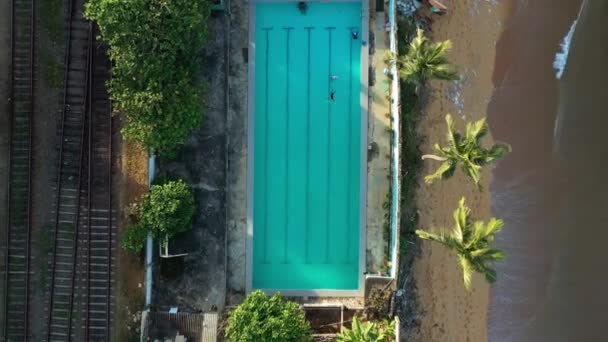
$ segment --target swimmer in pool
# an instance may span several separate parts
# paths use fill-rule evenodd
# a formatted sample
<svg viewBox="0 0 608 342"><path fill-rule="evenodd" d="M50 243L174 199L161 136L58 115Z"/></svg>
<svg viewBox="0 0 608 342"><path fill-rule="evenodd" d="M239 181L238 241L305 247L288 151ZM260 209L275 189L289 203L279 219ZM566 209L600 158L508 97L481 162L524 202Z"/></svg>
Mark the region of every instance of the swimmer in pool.
<svg viewBox="0 0 608 342"><path fill-rule="evenodd" d="M335 91L331 91L330 94L329 98L330 98L331 101L334 101L335 99Z"/></svg>
<svg viewBox="0 0 608 342"><path fill-rule="evenodd" d="M358 38L358 31L352 31L352 34L351 32L353 40L357 40Z"/></svg>

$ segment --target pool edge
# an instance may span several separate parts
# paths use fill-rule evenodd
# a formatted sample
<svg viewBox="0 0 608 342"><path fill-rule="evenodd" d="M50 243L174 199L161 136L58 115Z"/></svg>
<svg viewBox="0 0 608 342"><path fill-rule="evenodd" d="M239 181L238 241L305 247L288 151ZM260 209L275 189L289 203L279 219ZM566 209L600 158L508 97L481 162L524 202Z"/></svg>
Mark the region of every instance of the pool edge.
<svg viewBox="0 0 608 342"><path fill-rule="evenodd" d="M361 14L362 40L368 43L361 45L361 75L360 79L361 87L360 93L361 121L360 167L359 240L358 289L341 290L337 289L255 289L261 290L268 294L279 292L285 296L304 297L363 297L365 292L366 256L367 198L367 159L369 100L369 2L365 0L333 0L337 2L361 2ZM292 0L250 0L248 5L249 9L248 37L248 52L247 137L247 191L246 200L247 226L245 279L246 283L245 289L248 294L253 290L253 221L254 155L255 127L254 119L255 103L255 25L256 21L255 4L266 2L295 2Z"/></svg>

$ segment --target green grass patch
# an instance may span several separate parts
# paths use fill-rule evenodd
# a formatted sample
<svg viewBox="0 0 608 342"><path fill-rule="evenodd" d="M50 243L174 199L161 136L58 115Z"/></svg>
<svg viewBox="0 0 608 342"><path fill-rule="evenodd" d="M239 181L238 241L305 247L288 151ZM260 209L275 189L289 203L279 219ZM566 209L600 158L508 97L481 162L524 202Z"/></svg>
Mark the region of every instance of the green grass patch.
<svg viewBox="0 0 608 342"><path fill-rule="evenodd" d="M70 223L65 223L61 224L60 230L64 230L69 233L71 233L73 234L75 230L75 225Z"/></svg>
<svg viewBox="0 0 608 342"><path fill-rule="evenodd" d="M401 139L400 143L401 153L401 212L400 241L400 255L402 259L407 256L411 246L416 240L414 232L418 224L418 218L417 209L415 206L415 196L418 185L419 174L422 166L420 146L421 140L417 132L417 128L422 114L420 108L419 99L415 87L412 83L401 80L400 85L401 117ZM412 19L405 18L401 18L398 23L398 46L400 55L406 54L409 46L408 43L415 34L416 28Z"/></svg>
<svg viewBox="0 0 608 342"><path fill-rule="evenodd" d="M44 295L46 289L48 284L48 260L49 254L52 250L52 243L50 229L51 231L51 226L46 226L42 228L38 238L36 241L36 248L39 253L37 260L37 266L39 270L38 274L37 285L37 291L40 295Z"/></svg>
<svg viewBox="0 0 608 342"><path fill-rule="evenodd" d="M11 202L11 222L16 225L21 225L25 223L27 216L26 207L27 209L27 199L20 198ZM22 195L25 196L27 195Z"/></svg>
<svg viewBox="0 0 608 342"><path fill-rule="evenodd" d="M43 48L41 52L40 58L43 76L43 77L51 88L61 88L63 81L64 70L62 63L59 62L57 57L52 54L50 50Z"/></svg>
<svg viewBox="0 0 608 342"><path fill-rule="evenodd" d="M63 34L63 0L42 0L40 4L40 10L43 15L40 17L42 29L45 31L48 36L48 38L52 43L56 44L61 41Z"/></svg>

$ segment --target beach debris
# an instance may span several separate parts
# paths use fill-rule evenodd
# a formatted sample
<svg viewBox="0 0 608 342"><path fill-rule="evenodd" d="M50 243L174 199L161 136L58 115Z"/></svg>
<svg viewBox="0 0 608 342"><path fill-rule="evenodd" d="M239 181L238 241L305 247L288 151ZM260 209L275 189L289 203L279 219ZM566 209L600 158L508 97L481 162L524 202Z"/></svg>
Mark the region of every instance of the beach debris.
<svg viewBox="0 0 608 342"><path fill-rule="evenodd" d="M445 5L439 1L435 0L428 0L429 4L431 7L431 11L436 14L442 15L446 13L447 13L448 9L446 5Z"/></svg>
<svg viewBox="0 0 608 342"><path fill-rule="evenodd" d="M398 10L400 14L407 16L413 16L416 11L422 6L422 1L416 0L397 0L396 3L397 10Z"/></svg>

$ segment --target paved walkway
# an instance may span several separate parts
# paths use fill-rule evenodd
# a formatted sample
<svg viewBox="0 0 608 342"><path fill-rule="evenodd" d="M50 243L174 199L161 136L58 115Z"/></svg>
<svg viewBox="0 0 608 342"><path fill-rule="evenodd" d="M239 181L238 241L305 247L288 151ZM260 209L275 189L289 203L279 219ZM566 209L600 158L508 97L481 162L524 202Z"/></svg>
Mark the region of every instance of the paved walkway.
<svg viewBox="0 0 608 342"><path fill-rule="evenodd" d="M369 92L370 100L370 105L368 129L368 182L367 205L367 270L369 274L386 273L386 253L388 246L388 227L389 221L388 217L389 209L387 205L390 186L390 141L391 137L390 124L390 103L388 99L389 79L384 73L386 66L383 60L388 49L388 37L385 31L385 12L375 12L372 7L370 29L375 38L374 49L370 64L373 71L373 76Z"/></svg>

